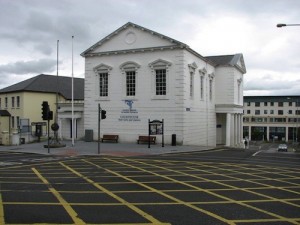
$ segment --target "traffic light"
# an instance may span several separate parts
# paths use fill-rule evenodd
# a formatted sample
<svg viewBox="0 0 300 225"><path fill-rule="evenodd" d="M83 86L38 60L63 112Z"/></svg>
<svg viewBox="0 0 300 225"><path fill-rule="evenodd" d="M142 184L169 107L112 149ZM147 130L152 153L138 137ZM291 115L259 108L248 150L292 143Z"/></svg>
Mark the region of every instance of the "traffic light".
<svg viewBox="0 0 300 225"><path fill-rule="evenodd" d="M53 111L49 111L48 114L48 120L53 120Z"/></svg>
<svg viewBox="0 0 300 225"><path fill-rule="evenodd" d="M49 114L49 106L47 101L43 101L42 106L42 119L44 120L48 120Z"/></svg>
<svg viewBox="0 0 300 225"><path fill-rule="evenodd" d="M105 119L106 117L106 110L101 110L101 119Z"/></svg>

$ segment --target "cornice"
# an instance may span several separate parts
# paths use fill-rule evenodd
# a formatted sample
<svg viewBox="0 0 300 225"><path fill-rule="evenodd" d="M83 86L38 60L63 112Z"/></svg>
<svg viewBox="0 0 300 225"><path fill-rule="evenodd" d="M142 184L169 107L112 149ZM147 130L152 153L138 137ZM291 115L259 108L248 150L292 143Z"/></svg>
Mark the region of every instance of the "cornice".
<svg viewBox="0 0 300 225"><path fill-rule="evenodd" d="M128 49L111 51L92 53L88 53L84 56L87 57L103 56L116 55L121 54L136 53L151 52L158 51L171 50L180 49L184 49L184 46L172 45L173 46L168 46L152 47L144 48L132 49Z"/></svg>

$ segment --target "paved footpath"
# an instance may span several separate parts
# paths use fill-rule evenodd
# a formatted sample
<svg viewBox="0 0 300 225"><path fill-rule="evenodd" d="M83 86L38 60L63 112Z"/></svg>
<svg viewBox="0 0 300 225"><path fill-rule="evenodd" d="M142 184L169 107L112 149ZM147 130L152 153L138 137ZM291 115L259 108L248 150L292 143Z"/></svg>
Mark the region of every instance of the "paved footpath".
<svg viewBox="0 0 300 225"><path fill-rule="evenodd" d="M50 148L48 153L48 148L43 148L48 142L44 142L27 144L11 146L0 146L0 151L10 151L30 153L46 154L61 155L99 155L99 151L101 155L131 156L158 154L172 153L185 152L200 151L212 149L215 147L207 146L176 146L166 145L163 147L159 144L151 145L149 149L147 144L125 143L100 143L100 146L98 150L98 142L94 142L76 141L72 147L72 141L64 141L60 142L67 146L60 148Z"/></svg>

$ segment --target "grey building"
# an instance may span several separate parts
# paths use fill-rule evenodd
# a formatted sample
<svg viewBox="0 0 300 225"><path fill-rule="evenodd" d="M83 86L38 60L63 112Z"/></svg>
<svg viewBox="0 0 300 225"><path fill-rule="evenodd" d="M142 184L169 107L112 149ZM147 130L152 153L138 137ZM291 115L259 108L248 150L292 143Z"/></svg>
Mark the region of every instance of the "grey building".
<svg viewBox="0 0 300 225"><path fill-rule="evenodd" d="M300 100L300 96L244 96L244 107L243 130L243 135L251 140L264 140L273 141L277 140L288 141L295 141L299 140L299 136L300 134L299 130L300 116Z"/></svg>

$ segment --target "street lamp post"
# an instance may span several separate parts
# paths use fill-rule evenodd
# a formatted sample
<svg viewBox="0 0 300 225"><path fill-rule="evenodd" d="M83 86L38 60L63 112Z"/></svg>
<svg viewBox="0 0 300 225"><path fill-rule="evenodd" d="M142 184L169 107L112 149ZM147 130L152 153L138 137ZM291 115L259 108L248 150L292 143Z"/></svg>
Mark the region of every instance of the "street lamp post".
<svg viewBox="0 0 300 225"><path fill-rule="evenodd" d="M300 24L286 24L281 23L277 24L278 29L279 28L289 26L300 26Z"/></svg>

